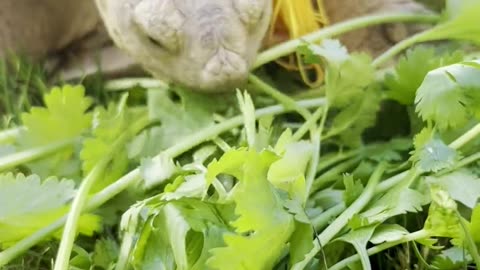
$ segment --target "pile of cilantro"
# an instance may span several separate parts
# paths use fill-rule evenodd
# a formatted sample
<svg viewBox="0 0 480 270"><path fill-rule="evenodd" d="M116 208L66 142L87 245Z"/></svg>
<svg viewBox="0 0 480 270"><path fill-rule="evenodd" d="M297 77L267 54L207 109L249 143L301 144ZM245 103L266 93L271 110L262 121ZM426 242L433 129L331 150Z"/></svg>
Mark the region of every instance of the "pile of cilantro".
<svg viewBox="0 0 480 270"><path fill-rule="evenodd" d="M0 269L13 269L167 269L255 270L272 269L472 269L480 266L480 63L475 57L480 38L480 0L450 0L440 14L386 14L359 18L326 28L299 40L288 42L261 53L245 89L218 95L204 95L149 79L124 79L102 82L99 91L98 83L66 84L51 88L32 66L20 68L15 62L1 65L3 96L0 109L5 130L0 131ZM377 58L359 52L348 52L334 36L366 25L402 21L427 24L425 30L399 43ZM299 90L298 78L287 76L267 63L296 51L306 63L321 65L324 71L324 84L315 89ZM41 90L40 98L31 93L33 88Z"/></svg>

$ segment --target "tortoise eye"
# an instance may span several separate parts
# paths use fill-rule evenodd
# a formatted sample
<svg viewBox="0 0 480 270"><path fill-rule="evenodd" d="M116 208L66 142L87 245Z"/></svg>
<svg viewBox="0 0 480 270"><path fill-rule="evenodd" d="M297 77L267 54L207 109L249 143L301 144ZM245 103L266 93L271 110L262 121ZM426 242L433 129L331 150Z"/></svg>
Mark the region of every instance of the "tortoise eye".
<svg viewBox="0 0 480 270"><path fill-rule="evenodd" d="M151 44L156 46L159 48L164 49L172 53L178 52L181 45L181 28L185 20L184 16L178 10L175 6L173 0L143 0L135 7L134 14L134 21L149 40Z"/></svg>
<svg viewBox="0 0 480 270"><path fill-rule="evenodd" d="M262 16L267 8L266 1L272 1L270 0L233 0L233 5L235 9L239 15L242 22L248 26L254 26L261 20Z"/></svg>

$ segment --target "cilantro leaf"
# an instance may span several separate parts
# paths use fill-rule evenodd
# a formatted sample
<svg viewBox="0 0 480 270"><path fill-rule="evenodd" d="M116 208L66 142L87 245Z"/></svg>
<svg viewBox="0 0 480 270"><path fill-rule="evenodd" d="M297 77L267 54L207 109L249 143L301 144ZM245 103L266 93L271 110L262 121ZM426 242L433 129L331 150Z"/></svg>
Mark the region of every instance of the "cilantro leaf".
<svg viewBox="0 0 480 270"><path fill-rule="evenodd" d="M296 199L303 204L306 199L306 184L304 175L314 150L313 146L311 143L304 141L291 143L285 146L285 151L280 159L274 162L270 167L268 171L267 178L274 186L289 192L290 196Z"/></svg>
<svg viewBox="0 0 480 270"><path fill-rule="evenodd" d="M441 129L446 129L450 127L459 127L463 125L474 116L479 116L480 110L478 105L480 102L480 94L477 92L480 91L480 60L474 60L476 61L464 62L447 66L430 71L419 88L415 99L416 107L416 111L424 121L433 121Z"/></svg>
<svg viewBox="0 0 480 270"><path fill-rule="evenodd" d="M437 68L448 65L460 62L463 60L463 56L460 51L450 54L436 54L434 49L424 46L420 46L408 51L405 56L401 57L396 65L394 74L387 74L385 78L385 86L389 89L388 94L389 97L405 105L412 105L414 102L416 91L419 88L428 72Z"/></svg>
<svg viewBox="0 0 480 270"><path fill-rule="evenodd" d="M284 203L277 192L267 179L267 173L270 166L277 158L273 153L266 151L258 153L253 150L243 149L238 149L226 153L219 161L211 163L208 167L207 181L211 182L220 173L230 174L238 179L238 183L234 188L232 198L235 204L235 214L239 217L231 223L236 232L224 235L225 247L211 249L212 256L206 264L215 269L271 269L282 252L294 229L294 219L283 207ZM231 165L238 164L239 166Z"/></svg>
<svg viewBox="0 0 480 270"><path fill-rule="evenodd" d="M216 98L222 98L184 90L177 88L172 89L152 89L148 91L148 106L150 119L160 121L160 126L149 129L143 136L146 134L142 145L137 146L144 150L139 152L137 157L150 157L156 155L161 151L175 144L186 137L212 124L213 124L213 113L222 109L226 102L215 102Z"/></svg>
<svg viewBox="0 0 480 270"><path fill-rule="evenodd" d="M164 155L161 154L153 158L148 158L142 159L140 168L144 181L146 187L149 188L153 187L163 182L168 179L174 174L177 169L172 159Z"/></svg>
<svg viewBox="0 0 480 270"><path fill-rule="evenodd" d="M22 149L35 146L45 145L56 141L70 139L77 137L90 127L92 118L91 113L86 113L87 109L91 106L92 102L90 98L84 96L85 90L81 85L76 86L66 85L61 88L57 87L53 88L50 92L44 96L45 108L41 107L33 107L29 113L22 113L22 119L25 129L20 140Z"/></svg>
<svg viewBox="0 0 480 270"><path fill-rule="evenodd" d="M464 232L460 224L459 216L457 210L457 205L454 200L450 197L446 191L436 186L431 186L431 195L432 201L430 205L428 217L424 225L424 229L430 232L431 236L442 237L448 237L452 239L451 243L457 246L462 245L464 237Z"/></svg>
<svg viewBox="0 0 480 270"><path fill-rule="evenodd" d="M43 146L51 143L75 139L87 131L91 127L92 114L86 112L92 103L91 99L84 96L85 90L82 86L76 86L66 85L61 88L57 87L53 88L50 93L44 95L45 108L41 107L33 107L29 113L23 113L21 118L25 128L21 133L18 143L18 150L20 151L34 147ZM73 145L57 153L46 158L33 162L27 164L34 172L42 177L46 177L51 175L64 176L77 176L80 164L75 158L76 153Z"/></svg>
<svg viewBox="0 0 480 270"><path fill-rule="evenodd" d="M477 201L480 197L480 179L467 170L459 170L445 175L439 176L431 176L426 179L429 184L438 186L447 192L451 198L463 204L471 209L473 209L477 203Z"/></svg>
<svg viewBox="0 0 480 270"><path fill-rule="evenodd" d="M429 41L449 39L468 41L478 44L480 44L480 19L478 15L480 11L480 3L476 0L448 0L446 5L447 9L444 13L444 21L432 28L426 31L421 37L421 41Z"/></svg>
<svg viewBox="0 0 480 270"><path fill-rule="evenodd" d="M474 243L480 243L480 204L477 204L473 209L471 217L470 227L470 231L474 241L476 242Z"/></svg>
<svg viewBox="0 0 480 270"><path fill-rule="evenodd" d="M113 149L113 142L123 134L128 132L132 122L138 115L133 115L126 109L126 101L127 95L124 95L118 104L110 103L107 109L100 107L96 108L94 113L92 137L86 138L83 143L83 147L80 153L80 157L83 162L82 167L85 176L95 167L97 163L112 151L116 150L115 158L111 160L108 166L104 171L101 177L102 181L96 182L91 191L93 193L100 190L122 176L126 172L128 165L128 158L126 146L120 149Z"/></svg>
<svg viewBox="0 0 480 270"><path fill-rule="evenodd" d="M413 212L413 213L421 211L423 205L429 202L426 196L415 190L400 186L390 190L370 205L369 205L367 209L358 216L359 220L355 220L357 224L350 224L353 228L375 223L383 222L389 218L395 216L409 212Z"/></svg>
<svg viewBox="0 0 480 270"><path fill-rule="evenodd" d="M27 177L22 174L15 175L10 173L0 175L0 205L2 205L0 212L0 244L4 246L9 245L31 234L53 222L67 213L68 209L67 205L73 198L75 194L74 182L70 180L62 180L60 181L53 177L41 181L39 177L35 175L31 175ZM91 235L100 229L100 219L96 216L88 214L82 216L79 226L79 230L82 234Z"/></svg>
<svg viewBox="0 0 480 270"><path fill-rule="evenodd" d="M464 249L459 247L452 247L445 250L442 250L441 253L437 255L433 258L432 265L438 269L447 270L455 270L465 268L467 263L472 260L470 254L466 253Z"/></svg>
<svg viewBox="0 0 480 270"><path fill-rule="evenodd" d="M449 147L442 141L438 139L434 139L425 145L422 149L419 154L419 158L418 165L421 171L426 172L437 172L443 169L453 167L457 159L457 154L455 150Z"/></svg>
<svg viewBox="0 0 480 270"><path fill-rule="evenodd" d="M367 128L371 127L375 124L377 113L380 108L381 96L377 88L372 86L358 93L358 95L352 98L349 105L342 109L335 117L332 121L332 125L326 136L332 136L338 134L341 142L346 145L355 147L362 144L362 134Z"/></svg>
<svg viewBox="0 0 480 270"><path fill-rule="evenodd" d="M92 257L94 266L107 270L113 269L115 263L118 258L119 248L117 243L114 239L110 238L104 238L96 241L94 249L93 258Z"/></svg>
<svg viewBox="0 0 480 270"><path fill-rule="evenodd" d="M364 188L362 182L359 180L354 180L354 179L353 175L349 174L350 175L346 175L343 177L343 181L345 186L345 190L343 193L343 199L346 205L348 206L354 202L361 194L362 193Z"/></svg>
<svg viewBox="0 0 480 270"><path fill-rule="evenodd" d="M391 242L396 241L400 239L404 236L408 234L407 230L401 226L397 224L382 224L377 227L376 227L375 231L370 240L370 242L374 244L378 244L386 242Z"/></svg>
<svg viewBox="0 0 480 270"><path fill-rule="evenodd" d="M374 82L375 74L371 58L365 54L351 54L347 61L342 62L338 67L331 65L327 66L325 81L328 101L331 107L339 108L343 108L351 105L352 100L353 100L364 93L365 88ZM362 74L362 76L358 76L358 74Z"/></svg>
<svg viewBox="0 0 480 270"><path fill-rule="evenodd" d="M353 245L361 260L363 269L372 269L369 258L366 248L368 242L372 236L374 232L377 225L369 225L371 226L363 227L358 229L352 230L346 234L336 239L337 240L347 242Z"/></svg>

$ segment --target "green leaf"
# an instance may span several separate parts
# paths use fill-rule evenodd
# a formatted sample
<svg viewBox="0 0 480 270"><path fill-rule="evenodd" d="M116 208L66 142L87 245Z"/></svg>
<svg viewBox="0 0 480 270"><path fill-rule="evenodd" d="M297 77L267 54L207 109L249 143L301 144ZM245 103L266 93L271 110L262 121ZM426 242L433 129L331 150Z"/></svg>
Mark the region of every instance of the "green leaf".
<svg viewBox="0 0 480 270"><path fill-rule="evenodd" d="M22 174L15 175L9 173L0 175L0 209L0 245L7 246L12 244L50 224L68 212L68 204L73 198L75 194L74 182L70 180L58 180L53 176L42 181L35 174L27 177ZM79 226L79 230L82 234L91 235L95 232L100 230L100 219L96 216L87 214L82 216Z"/></svg>
<svg viewBox="0 0 480 270"><path fill-rule="evenodd" d="M310 160L311 160L314 148L311 143L304 141L296 142L286 145L284 153L279 153L282 157L273 163L268 170L267 178L275 187L288 191L292 199L294 198L303 203L306 199L306 184L304 175Z"/></svg>
<svg viewBox="0 0 480 270"><path fill-rule="evenodd" d="M418 166L422 172L437 172L443 169L452 168L455 164L458 158L458 156L455 150L449 147L442 141L438 139L434 139L423 147L419 154Z"/></svg>
<svg viewBox="0 0 480 270"><path fill-rule="evenodd" d="M24 150L57 142L74 139L82 135L91 127L92 117L91 113L86 112L92 103L91 99L84 96L85 90L81 85L76 86L66 85L61 88L57 87L53 88L50 93L44 96L45 107L33 107L29 113L23 113L21 118L25 128L20 135L18 142L18 151ZM77 160L74 160L76 153L73 145L57 153L41 160L33 162L27 164L35 174L45 178L51 175L64 176L77 176L80 164Z"/></svg>
<svg viewBox="0 0 480 270"><path fill-rule="evenodd" d="M165 191L162 196L162 199L169 201L174 200L178 200L185 197L192 198L201 198L207 191L207 185L204 172L199 174L184 176L186 177L180 176L177 181L183 180L176 187L170 186L168 190L165 187Z"/></svg>
<svg viewBox="0 0 480 270"><path fill-rule="evenodd" d="M351 97L349 104L338 113L332 121L332 126L326 136L330 136L338 134L340 140L344 145L356 147L360 146L362 143L362 135L365 130L375 124L377 113L380 110L381 94L376 86L371 86Z"/></svg>
<svg viewBox="0 0 480 270"><path fill-rule="evenodd" d="M371 63L372 61L368 55L364 54L351 54L347 61L342 62L338 67L332 66L327 66L325 80L328 101L331 107L339 108L343 108L351 105L351 102L363 94L367 86L374 82L375 76L375 72ZM362 76L358 76L358 74L362 74Z"/></svg>
<svg viewBox="0 0 480 270"><path fill-rule="evenodd" d="M153 158L146 158L142 159L140 169L144 182L146 188L151 188L162 183L170 178L177 170L177 169L172 159L162 154L161 154Z"/></svg>
<svg viewBox="0 0 480 270"><path fill-rule="evenodd" d="M457 210L457 206L455 202L446 191L436 186L431 186L431 195L432 201L430 205L428 217L423 228L428 231L429 231L432 236L441 237L447 237L452 238L452 243L457 246L463 246L464 232L460 224L459 216Z"/></svg>
<svg viewBox="0 0 480 270"><path fill-rule="evenodd" d="M238 89L237 91L237 97L239 104L240 109L243 115L244 121L244 126L247 140L249 147L254 147L256 144L256 127L255 108L252 100L250 95L246 91L242 94ZM257 150L262 150L261 148Z"/></svg>
<svg viewBox="0 0 480 270"><path fill-rule="evenodd" d="M132 264L138 269L205 269L206 260L211 256L210 249L224 245L223 238L223 234L227 231L223 222L218 215L218 210L212 205L199 200L185 199L181 199L177 201L167 202L160 200L157 197L146 204L147 213L143 210L133 214L138 217L124 221L135 227L135 220L142 219L148 221L142 223L139 227L135 229L134 235L139 235L139 238L134 248Z"/></svg>
<svg viewBox="0 0 480 270"><path fill-rule="evenodd" d="M297 50L303 55L305 60L307 64L319 63L321 62L320 57L324 58L331 65L339 66L350 58L347 50L338 40L324 39L320 45L314 44L307 44L300 46Z"/></svg>
<svg viewBox="0 0 480 270"><path fill-rule="evenodd" d="M95 244L93 256L93 262L94 266L107 270L113 269L116 262L118 258L119 248L117 243L114 239L110 238L103 238L96 241Z"/></svg>
<svg viewBox="0 0 480 270"><path fill-rule="evenodd" d="M372 225L370 226L364 227L357 229L353 230L342 236L336 239L342 241L347 242L353 245L359 256L362 263L363 269L372 269L369 258L366 248L368 242L372 236L374 232L377 225Z"/></svg>
<svg viewBox="0 0 480 270"><path fill-rule="evenodd" d="M126 146L120 146L120 149L113 149L112 143L119 137L126 133L130 132L131 123L140 116L134 115L127 110L126 103L127 95L124 95L118 104L110 103L107 109L98 106L94 112L92 137L86 138L83 143L83 147L80 153L80 157L83 162L82 167L84 176L88 174L100 161L115 150L115 157L111 161L100 177L101 181L97 182L92 188L91 192L93 193L102 189L122 176L127 170L129 163ZM132 137L136 134L131 134L130 137Z"/></svg>
<svg viewBox="0 0 480 270"><path fill-rule="evenodd" d="M397 224L381 224L376 228L374 233L370 240L370 242L377 245L386 242L393 242L401 239L401 238L409 233L406 229L401 226Z"/></svg>
<svg viewBox="0 0 480 270"><path fill-rule="evenodd" d="M311 224L299 222L295 222L295 230L292 235L290 241L290 265L292 266L304 259L306 254L313 248L312 237L314 234L313 226Z"/></svg>
<svg viewBox="0 0 480 270"><path fill-rule="evenodd" d="M448 146L441 140L435 137L434 130L425 127L420 133L416 135L414 140L415 150L411 158L421 172L437 172L443 169L453 168L459 158L459 156L456 151Z"/></svg>
<svg viewBox="0 0 480 270"><path fill-rule="evenodd" d="M343 199L346 205L348 206L354 202L361 194L362 193L364 188L362 183L359 179L355 181L353 175L349 174L343 177L343 181L345 186L345 190L343 193Z"/></svg>
<svg viewBox="0 0 480 270"><path fill-rule="evenodd" d="M84 96L85 92L83 86L78 85L76 86L66 85L61 88L58 87L52 88L50 92L44 96L45 108L41 107L33 107L29 113L22 113L22 121L26 129L19 140L21 141L20 148L25 149L31 147L45 145L57 141L71 139L80 135L90 127L92 118L91 114L86 112L92 103L91 99Z"/></svg>
<svg viewBox="0 0 480 270"><path fill-rule="evenodd" d="M428 203L426 196L415 190L401 186L391 189L367 207L359 216L361 220L360 226L364 226L370 224L383 222L389 218L395 216L407 213L408 212L416 213L422 210L422 206Z"/></svg>
<svg viewBox="0 0 480 270"><path fill-rule="evenodd" d="M444 14L445 21L428 30L421 36L420 41L430 41L448 39L467 41L480 44L480 19L478 15L480 12L480 3L476 0L447 0L447 8Z"/></svg>
<svg viewBox="0 0 480 270"><path fill-rule="evenodd" d="M208 166L207 181L211 182L220 173L228 174L237 178L238 182L233 191L232 198L235 204L235 214L239 217L230 224L235 228L235 233L224 234L225 247L216 248L211 250L212 256L206 264L215 269L272 269L282 252L294 229L294 219L283 207L284 203L278 193L267 179L268 169L277 158L273 153L266 151L258 153L253 150L238 149L227 152L218 162L213 162Z"/></svg>
<svg viewBox="0 0 480 270"><path fill-rule="evenodd" d="M480 243L480 203L473 208L473 209L471 217L470 228L469 227L472 237L477 244Z"/></svg>
<svg viewBox="0 0 480 270"><path fill-rule="evenodd" d="M326 69L325 83L326 87L327 95L330 107L342 108L351 105L351 101L356 97L362 94L364 88L374 82L375 76L374 68L371 64L372 60L367 54L356 54L358 53L349 54L346 48L340 44L339 40L330 40L326 39L319 45L311 44L305 45L300 47L300 51L306 58L308 62L318 63L321 58L327 62ZM357 75L362 73L362 77Z"/></svg>
<svg viewBox="0 0 480 270"><path fill-rule="evenodd" d="M467 170L459 170L451 173L439 176L431 176L426 178L427 182L432 185L438 186L447 192L451 198L463 204L471 209L473 209L477 203L477 202L480 197L480 179Z"/></svg>
<svg viewBox="0 0 480 270"><path fill-rule="evenodd" d="M432 265L438 269L447 270L456 270L466 268L467 263L472 260L471 256L462 248L456 247L452 247L441 251L441 253L437 255L433 258Z"/></svg>
<svg viewBox="0 0 480 270"><path fill-rule="evenodd" d="M385 78L385 84L389 90L387 95L391 98L405 105L413 105L417 89L419 88L428 72L437 68L448 65L460 62L463 60L463 55L460 51L450 54L437 54L433 48L422 46L418 46L411 50L408 50L405 56L401 57L396 65L394 74L387 74Z"/></svg>
<svg viewBox="0 0 480 270"><path fill-rule="evenodd" d="M151 128L146 134L143 142L142 151L137 155L140 157L150 157L156 155L161 151L177 143L188 136L204 128L213 124L213 113L221 109L228 104L225 99L221 100L220 97L216 97L184 90L177 88L172 89L152 89L148 91L148 106L150 119L160 121L160 126Z"/></svg>
<svg viewBox="0 0 480 270"><path fill-rule="evenodd" d="M430 71L419 88L415 99L416 107L416 111L424 121L433 121L441 129L460 127L473 117L479 115L480 92L480 60L464 62L447 66Z"/></svg>

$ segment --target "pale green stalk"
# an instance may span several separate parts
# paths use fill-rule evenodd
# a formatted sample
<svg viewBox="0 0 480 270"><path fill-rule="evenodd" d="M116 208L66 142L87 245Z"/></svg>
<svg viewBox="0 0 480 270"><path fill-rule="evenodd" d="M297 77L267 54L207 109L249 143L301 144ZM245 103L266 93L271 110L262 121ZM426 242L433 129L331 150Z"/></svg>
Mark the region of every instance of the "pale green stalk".
<svg viewBox="0 0 480 270"><path fill-rule="evenodd" d="M303 270L321 249L324 246L332 240L344 227L353 216L361 211L370 201L375 194L375 188L378 184L385 169L386 165L383 163L379 165L371 176L362 194L347 208L324 230L318 236L313 242L313 249L306 255L304 260L294 265L291 269L294 270Z"/></svg>
<svg viewBox="0 0 480 270"><path fill-rule="evenodd" d="M315 32L293 40L288 41L267 50L259 54L256 61L252 67L257 68L267 63L292 53L304 42L317 42L327 38L331 38L347 32L370 26L386 23L405 22L430 23L434 23L439 21L440 17L436 15L414 14L396 13L389 14L371 15L357 18L338 23Z"/></svg>
<svg viewBox="0 0 480 270"><path fill-rule="evenodd" d="M368 255L373 255L381 252L395 246L405 243L417 240L423 239L429 236L429 232L425 230L421 230L416 232L408 234L404 236L400 239L395 241L390 242L386 242L371 248L367 250ZM351 256L342 260L331 267L327 270L338 270L347 269L348 265L357 261L360 259L360 254L355 255Z"/></svg>
<svg viewBox="0 0 480 270"><path fill-rule="evenodd" d="M19 165L24 164L28 162L34 161L41 158L64 149L71 146L75 143L76 139L70 139L63 141L57 142L46 145L33 148L7 155L0 158L0 172L7 170Z"/></svg>
<svg viewBox="0 0 480 270"><path fill-rule="evenodd" d="M69 268L70 256L77 233L77 227L78 227L81 214L85 206L92 187L102 175L108 165L114 157L118 150L124 146L132 136L144 129L149 123L148 117L144 117L136 122L133 127L125 132L113 142L110 152L101 159L92 169L81 183L68 214L64 230L62 236L54 267L54 270L68 270Z"/></svg>
<svg viewBox="0 0 480 270"><path fill-rule="evenodd" d="M19 128L14 128L1 131L0 132L0 145L3 144L13 143L18 137L23 129L25 128L21 127L17 127Z"/></svg>

